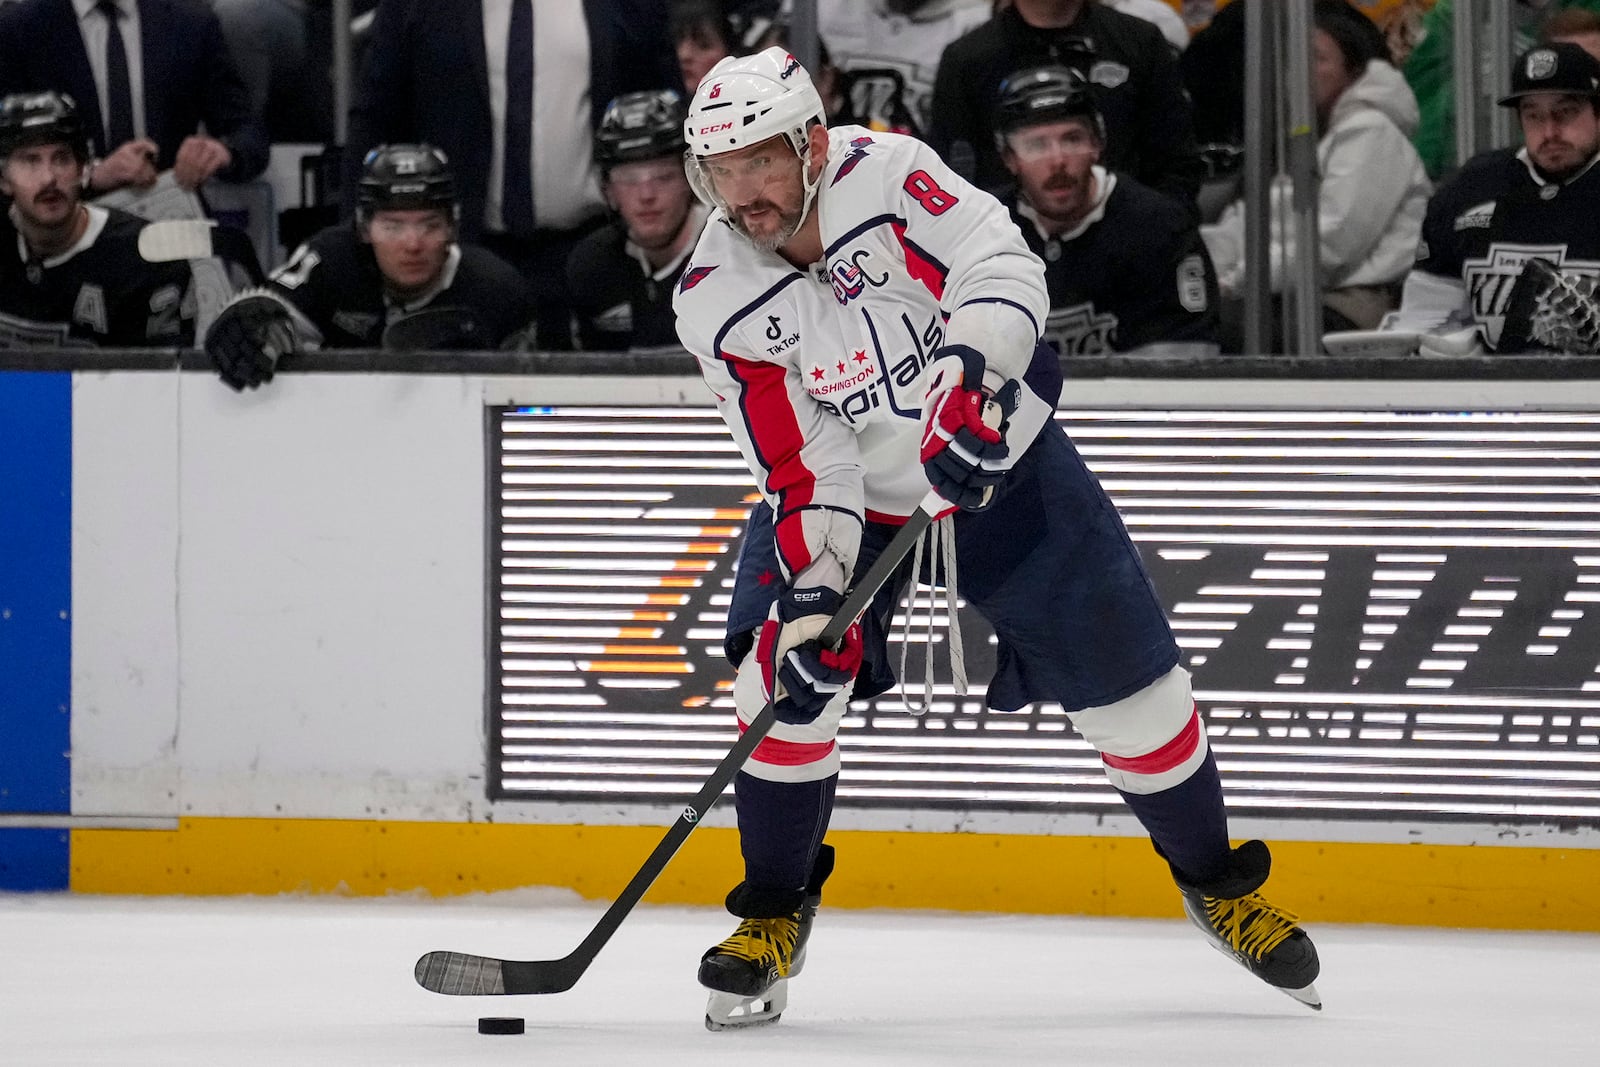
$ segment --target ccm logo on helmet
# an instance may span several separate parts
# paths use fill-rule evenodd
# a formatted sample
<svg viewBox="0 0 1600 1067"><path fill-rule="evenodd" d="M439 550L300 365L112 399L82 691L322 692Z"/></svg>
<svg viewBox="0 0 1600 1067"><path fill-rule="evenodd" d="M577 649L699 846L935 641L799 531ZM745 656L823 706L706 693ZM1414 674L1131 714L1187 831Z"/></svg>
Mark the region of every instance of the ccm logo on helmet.
<svg viewBox="0 0 1600 1067"><path fill-rule="evenodd" d="M734 124L731 121L700 128L698 132L701 136L726 130L732 128Z"/></svg>

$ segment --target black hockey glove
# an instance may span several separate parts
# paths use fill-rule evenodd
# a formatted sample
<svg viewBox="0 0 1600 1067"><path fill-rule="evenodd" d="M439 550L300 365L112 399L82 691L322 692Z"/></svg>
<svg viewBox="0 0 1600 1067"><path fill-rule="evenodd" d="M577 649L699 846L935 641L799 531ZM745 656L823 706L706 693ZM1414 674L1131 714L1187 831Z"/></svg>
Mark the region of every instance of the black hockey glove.
<svg viewBox="0 0 1600 1067"><path fill-rule="evenodd" d="M762 675L764 697L774 700L773 669L776 663L778 687L773 711L778 720L794 725L813 722L840 691L850 685L862 663L863 641L860 623L851 625L837 650L824 647L818 638L832 616L844 603L844 595L826 587L786 589L774 604L756 647Z"/></svg>
<svg viewBox="0 0 1600 1067"><path fill-rule="evenodd" d="M983 390L984 360L980 353L966 345L952 345L939 349L930 368L930 382L923 408L921 457L929 483L941 496L965 510L978 511L992 503L994 491L1015 461L1004 438L1009 419L1018 407L1021 385L1013 378L991 397Z"/></svg>
<svg viewBox="0 0 1600 1067"><path fill-rule="evenodd" d="M257 387L272 379L280 357L297 351L297 342L289 311L278 299L259 291L245 291L225 306L208 330L205 339L205 349L225 382L236 391Z"/></svg>

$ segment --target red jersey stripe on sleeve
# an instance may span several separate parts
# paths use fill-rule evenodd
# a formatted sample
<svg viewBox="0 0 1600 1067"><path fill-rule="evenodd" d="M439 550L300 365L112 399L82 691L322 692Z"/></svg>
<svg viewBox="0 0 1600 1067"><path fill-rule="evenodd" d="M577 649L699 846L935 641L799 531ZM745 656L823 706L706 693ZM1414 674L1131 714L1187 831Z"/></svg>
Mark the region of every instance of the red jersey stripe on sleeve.
<svg viewBox="0 0 1600 1067"><path fill-rule="evenodd" d="M748 359L721 352L721 356L733 378L741 384L739 404L747 434L766 473L766 488L778 497L778 548L792 575L804 569L813 560L810 546L805 543L801 523L785 521L790 515L814 501L816 474L807 466L803 454L805 440L789 391L786 366Z"/></svg>
<svg viewBox="0 0 1600 1067"><path fill-rule="evenodd" d="M906 224L902 221L892 221L891 226L903 253L907 270L911 277L923 284L937 301L943 298L947 271L936 259L922 250L917 244L906 237Z"/></svg>

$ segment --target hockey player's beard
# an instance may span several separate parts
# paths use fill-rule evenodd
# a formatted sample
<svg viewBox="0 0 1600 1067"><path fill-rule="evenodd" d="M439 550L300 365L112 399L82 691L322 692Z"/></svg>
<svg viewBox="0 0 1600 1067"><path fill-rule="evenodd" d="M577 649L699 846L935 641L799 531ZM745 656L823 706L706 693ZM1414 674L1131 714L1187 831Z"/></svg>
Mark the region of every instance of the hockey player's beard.
<svg viewBox="0 0 1600 1067"><path fill-rule="evenodd" d="M731 227L762 251L775 252L790 241L798 231L804 220L803 211L782 212L774 202L762 200L740 209L727 211L727 217ZM753 210L764 210L776 216L779 224L772 231L762 234L756 234L746 227L743 221L744 213Z"/></svg>
<svg viewBox="0 0 1600 1067"><path fill-rule="evenodd" d="M1048 200L1044 195L1038 198L1043 202L1032 205L1041 216L1055 222L1069 224L1075 223L1086 214L1092 198L1092 174L1088 172L1077 178L1063 168L1051 174L1040 187L1042 193L1050 194Z"/></svg>

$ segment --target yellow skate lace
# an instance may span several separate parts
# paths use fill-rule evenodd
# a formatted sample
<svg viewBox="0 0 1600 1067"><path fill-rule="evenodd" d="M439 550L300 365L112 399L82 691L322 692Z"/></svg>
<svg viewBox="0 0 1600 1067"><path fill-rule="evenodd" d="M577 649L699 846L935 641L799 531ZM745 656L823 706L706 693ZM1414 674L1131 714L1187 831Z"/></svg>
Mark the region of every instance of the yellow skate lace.
<svg viewBox="0 0 1600 1067"><path fill-rule="evenodd" d="M732 935L717 945L713 952L719 955L731 956L751 961L765 967L775 967L780 978L789 976L800 927L798 919L795 915L776 918L743 919Z"/></svg>
<svg viewBox="0 0 1600 1067"><path fill-rule="evenodd" d="M1212 926L1234 951L1246 954L1258 961L1293 934L1299 921L1296 915L1269 903L1258 894L1253 893L1239 898L1204 898L1205 913Z"/></svg>

